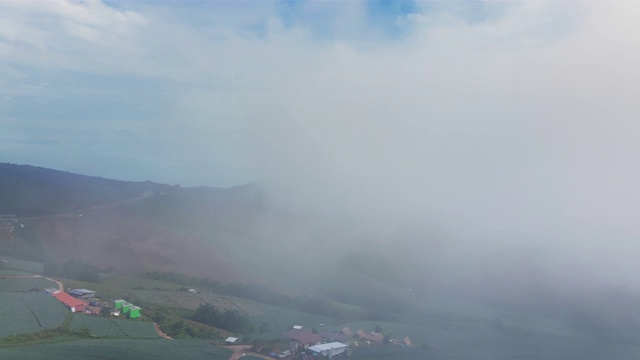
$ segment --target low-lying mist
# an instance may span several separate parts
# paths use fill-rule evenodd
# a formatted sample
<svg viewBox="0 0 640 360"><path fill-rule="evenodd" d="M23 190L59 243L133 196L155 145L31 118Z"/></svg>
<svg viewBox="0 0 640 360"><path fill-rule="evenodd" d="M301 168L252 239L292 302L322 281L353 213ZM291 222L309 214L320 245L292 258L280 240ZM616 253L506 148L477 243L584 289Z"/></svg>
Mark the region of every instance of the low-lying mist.
<svg viewBox="0 0 640 360"><path fill-rule="evenodd" d="M640 284L636 275L636 239L640 231L635 214L640 193L636 184L640 175L635 165L640 127L633 119L640 109L633 94L639 92L640 47L625 40L637 26L629 13L637 13L637 8L594 6L583 9L581 22L570 29L557 29L541 23L525 25L513 23L525 13L532 19L554 18L546 6L517 6L513 13L492 24L466 25L447 23L426 27L403 44L387 48L336 44L312 51L321 61L308 57L279 70L280 80L272 87L268 103L247 99L259 131L253 143L255 166L268 191L270 205L275 211L310 213L326 229L339 224L324 236L315 234L342 255L371 248L411 274L425 288L436 288L471 296L529 305L560 313L569 309L591 314L611 327L619 323L625 311L634 310ZM516 41L506 36L498 43L496 28L506 28L511 33L531 27L560 33L555 36L524 36ZM280 233L281 244L294 244L301 236Z"/></svg>

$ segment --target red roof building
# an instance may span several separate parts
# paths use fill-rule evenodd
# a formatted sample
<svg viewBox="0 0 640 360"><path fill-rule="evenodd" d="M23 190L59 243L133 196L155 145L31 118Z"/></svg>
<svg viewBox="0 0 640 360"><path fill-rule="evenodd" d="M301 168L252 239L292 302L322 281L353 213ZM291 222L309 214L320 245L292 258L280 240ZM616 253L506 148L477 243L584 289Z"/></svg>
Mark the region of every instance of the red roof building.
<svg viewBox="0 0 640 360"><path fill-rule="evenodd" d="M384 340L384 335L375 332L367 333L362 330L362 329L357 332L357 335L363 340L371 341L375 342L380 343Z"/></svg>
<svg viewBox="0 0 640 360"><path fill-rule="evenodd" d="M54 294L53 295L55 298L63 303L73 312L83 312L85 304L83 301L76 298L64 292L61 291Z"/></svg>

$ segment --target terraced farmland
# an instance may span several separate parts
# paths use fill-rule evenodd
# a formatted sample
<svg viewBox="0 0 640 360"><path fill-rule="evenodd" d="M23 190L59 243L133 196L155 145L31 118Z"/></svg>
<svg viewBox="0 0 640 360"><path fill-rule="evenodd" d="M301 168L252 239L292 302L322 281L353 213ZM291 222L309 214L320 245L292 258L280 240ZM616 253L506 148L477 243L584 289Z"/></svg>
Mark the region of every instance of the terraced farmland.
<svg viewBox="0 0 640 360"><path fill-rule="evenodd" d="M0 292L0 301L3 305L0 308L0 318L3 319L0 328L0 338L12 335L24 334L34 332L61 325L68 313L64 306L52 297L42 293L34 293Z"/></svg>
<svg viewBox="0 0 640 360"><path fill-rule="evenodd" d="M130 292L137 298L143 301L161 305L184 308L194 310L200 305L207 303L195 294L184 291L173 291L139 290L134 290Z"/></svg>
<svg viewBox="0 0 640 360"><path fill-rule="evenodd" d="M244 315L251 316L263 315L267 313L264 304L245 299L229 296L210 293L198 293L197 296L208 303L222 310L237 310L244 314Z"/></svg>
<svg viewBox="0 0 640 360"><path fill-rule="evenodd" d="M237 310L248 316L261 315L266 314L266 310L262 304L245 299L211 293L193 293L185 291L139 290L130 291L140 300L167 306L179 307L193 310L202 304L209 304L221 310Z"/></svg>
<svg viewBox="0 0 640 360"><path fill-rule="evenodd" d="M265 314L252 316L249 318L256 327L263 322L270 324L271 330L275 332L282 332L288 330L293 325L302 325L306 327L313 327L323 323L330 324L334 323L335 320L329 317L307 313L271 305L264 305Z"/></svg>
<svg viewBox="0 0 640 360"><path fill-rule="evenodd" d="M126 320L106 318L93 315L75 314L71 324L71 331L78 332L88 330L90 334L99 337L121 338L123 337L140 338L158 338L159 336L155 330L151 322L145 322L134 320Z"/></svg>

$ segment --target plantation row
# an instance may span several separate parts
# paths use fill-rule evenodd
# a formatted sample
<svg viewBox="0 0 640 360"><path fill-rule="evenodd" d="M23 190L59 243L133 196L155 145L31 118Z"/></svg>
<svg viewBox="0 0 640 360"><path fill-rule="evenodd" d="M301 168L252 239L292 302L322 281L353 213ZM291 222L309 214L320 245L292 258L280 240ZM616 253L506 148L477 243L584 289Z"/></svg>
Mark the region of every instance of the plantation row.
<svg viewBox="0 0 640 360"><path fill-rule="evenodd" d="M73 332L80 332L87 331L91 335L99 337L107 337L118 338L122 337L141 338L157 338L159 337L152 323L148 322L143 322L128 320L112 319L93 315L75 314L72 321L70 329Z"/></svg>
<svg viewBox="0 0 640 360"><path fill-rule="evenodd" d="M0 339L12 335L24 334L58 326L63 323L68 311L63 305L51 296L38 292L25 293L9 292L0 292L0 302L4 305L0 307L0 316L3 320L0 329Z"/></svg>

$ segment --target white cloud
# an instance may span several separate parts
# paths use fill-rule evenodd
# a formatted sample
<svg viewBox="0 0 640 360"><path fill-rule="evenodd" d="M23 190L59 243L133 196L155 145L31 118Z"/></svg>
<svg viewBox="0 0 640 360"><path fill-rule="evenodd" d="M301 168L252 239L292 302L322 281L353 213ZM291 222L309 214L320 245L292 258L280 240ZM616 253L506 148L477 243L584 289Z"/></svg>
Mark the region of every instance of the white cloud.
<svg viewBox="0 0 640 360"><path fill-rule="evenodd" d="M330 8L335 33L352 33L357 35L319 38L304 21L287 28L269 5L256 11L266 25L261 37L246 31L256 17L243 13L239 27L216 11L208 24L202 14L192 14L199 22L188 23L183 17L172 17L172 10L143 4L123 11L97 2L0 2L0 75L30 69L131 77L131 83L149 78L160 79L161 89L146 84L149 93L166 95L167 103L142 105L169 109L163 118L147 119L163 148L174 143L176 162L208 155L246 175L264 178L293 200L356 214L399 218L409 222L436 222L460 239L472 239L473 248L481 252L479 240L516 242L558 251L566 259L572 254L598 263L621 280L629 263L638 229L634 216L640 193L635 185L640 175L635 168L640 128L634 116L639 113L636 97L640 93L638 5L630 2L508 3L483 21L470 22L445 9L411 16L405 25L410 30L397 41L371 41L361 5ZM18 74L1 83L3 96L17 95ZM203 177L201 169L183 169L194 183ZM598 243L615 233L615 245L605 251ZM105 91L100 83L87 86L87 91ZM42 82L35 74L29 74L30 85ZM144 157L152 161L154 150Z"/></svg>

